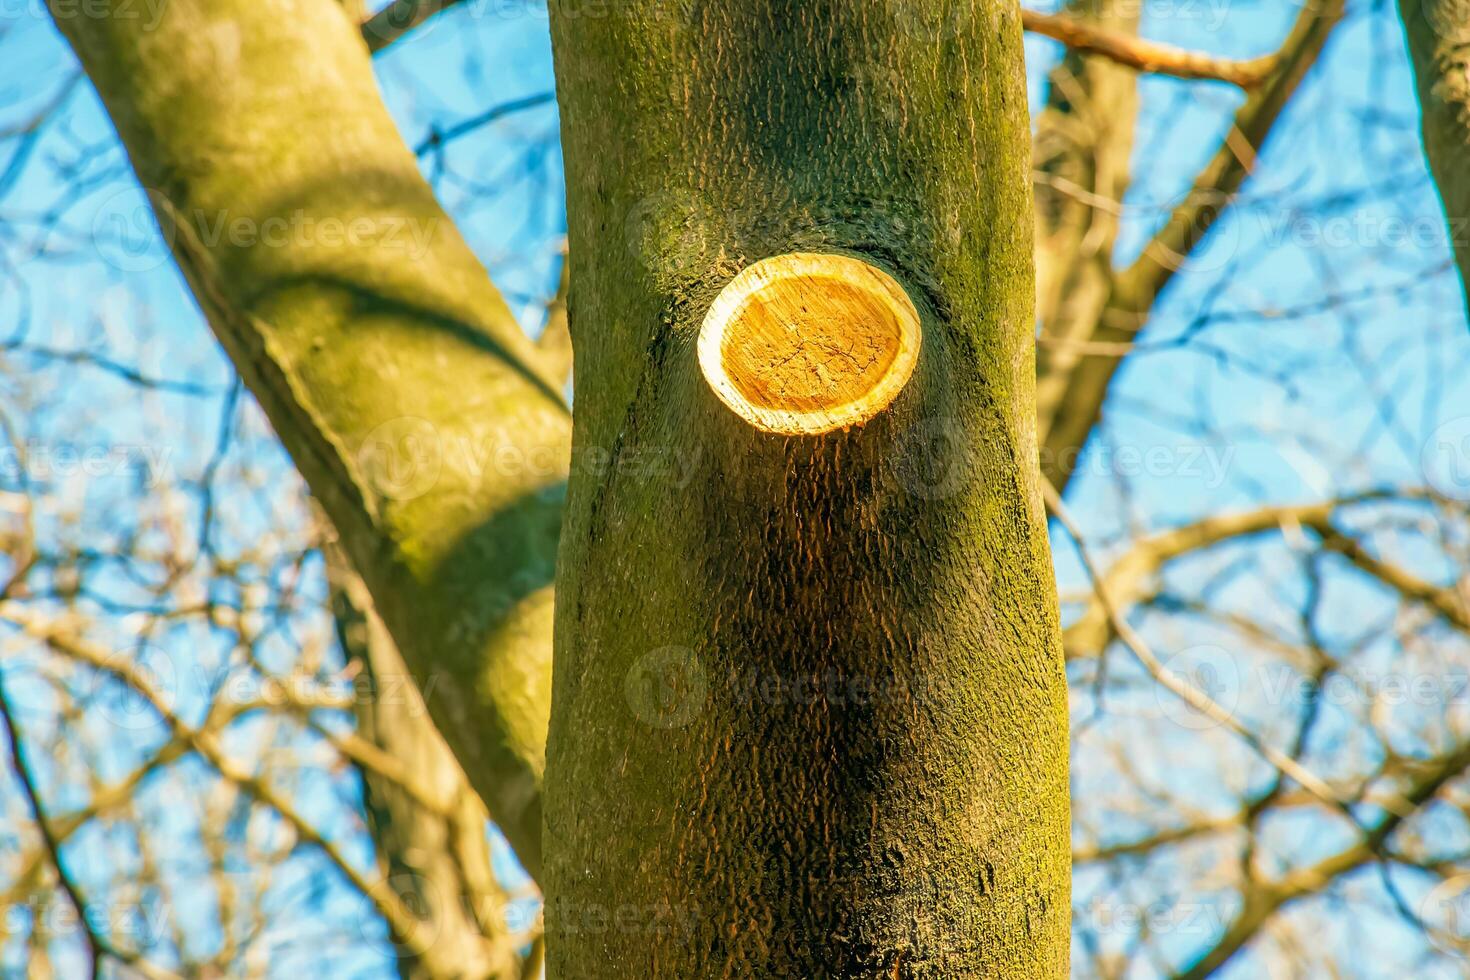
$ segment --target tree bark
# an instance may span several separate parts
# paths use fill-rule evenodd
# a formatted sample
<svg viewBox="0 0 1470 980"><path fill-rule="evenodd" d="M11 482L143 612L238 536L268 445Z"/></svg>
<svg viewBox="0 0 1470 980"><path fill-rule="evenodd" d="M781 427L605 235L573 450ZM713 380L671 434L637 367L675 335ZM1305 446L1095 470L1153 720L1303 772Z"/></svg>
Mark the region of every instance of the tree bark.
<svg viewBox="0 0 1470 980"><path fill-rule="evenodd" d="M1014 5L932 0L753 0L740 4L598 3L558 0L551 11L567 170L577 413L558 585L557 637L546 802L549 977L1063 977L1070 921L1066 693L1036 460L1030 159L1019 13ZM892 275L918 307L924 336L915 373L890 406L861 426L813 437L760 431L721 404L700 373L695 340L714 297L743 266L798 251L849 254Z"/></svg>
<svg viewBox="0 0 1470 980"><path fill-rule="evenodd" d="M103 100L184 274L215 332L332 521L426 697L436 724L528 870L539 874L542 753L548 708L552 579L565 477L570 418L558 391L479 263L438 205L381 100L358 26L331 0L169 0L152 21L127 0L79 5L56 0L52 12Z"/></svg>
<svg viewBox="0 0 1470 980"><path fill-rule="evenodd" d="M520 966L506 922L507 892L496 879L487 831L488 813L431 720L418 689L404 681L411 675L373 605L369 592L335 543L324 548L334 617L341 646L364 679L354 706L358 737L381 753L393 771L359 763L366 818L384 878L379 886L394 891L417 921L417 950L404 942L395 947L397 971L402 980L520 980Z"/></svg>
<svg viewBox="0 0 1470 980"><path fill-rule="evenodd" d="M1421 131L1429 169L1439 192L1446 218L1450 242L1464 291L1470 281L1470 230L1466 229L1470 211L1470 77L1470 12L1463 3L1446 0L1400 0L1399 5L1421 109Z"/></svg>

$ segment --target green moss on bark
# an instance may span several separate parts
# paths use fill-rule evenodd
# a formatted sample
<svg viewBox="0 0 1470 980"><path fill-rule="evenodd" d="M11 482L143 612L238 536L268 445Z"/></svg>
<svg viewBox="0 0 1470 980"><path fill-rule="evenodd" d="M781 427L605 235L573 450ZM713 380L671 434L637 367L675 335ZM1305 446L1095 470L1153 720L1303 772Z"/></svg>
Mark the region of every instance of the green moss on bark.
<svg viewBox="0 0 1470 980"><path fill-rule="evenodd" d="M551 6L568 175L577 391L574 459L595 453L609 465L573 469L559 570L558 630L547 800L550 977L1059 977L1065 973L1069 917L1066 702L1053 584L1035 467L1029 142L1017 9L972 3L762 0L741 4L584 4L563 0ZM819 437L776 437L751 429L719 403L698 374L694 341L707 304L743 265L793 250L847 252L885 268L918 302L926 333L916 374L891 407L863 427ZM631 460L668 459L687 482L654 476Z"/></svg>
<svg viewBox="0 0 1470 980"><path fill-rule="evenodd" d="M337 528L459 762L530 870L540 872L540 777L549 696L550 598L571 421L553 383L538 372L531 347L478 262L435 200L380 99L362 37L336 4L304 0L169 0L151 21L120 0L84 5L57 3L53 14L102 98L196 297L215 332Z"/></svg>

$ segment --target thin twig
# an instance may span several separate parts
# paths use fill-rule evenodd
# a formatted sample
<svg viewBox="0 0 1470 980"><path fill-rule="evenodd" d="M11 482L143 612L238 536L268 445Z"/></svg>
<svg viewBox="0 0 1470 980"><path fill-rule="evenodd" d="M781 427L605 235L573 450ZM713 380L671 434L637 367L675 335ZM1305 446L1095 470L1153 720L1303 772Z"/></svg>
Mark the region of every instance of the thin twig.
<svg viewBox="0 0 1470 980"><path fill-rule="evenodd" d="M22 736L5 689L3 671L0 671L0 715L3 719L8 738L9 752L13 767L27 798L44 846L60 885L77 913L89 959L89 975L96 980L102 955L114 952L93 927L88 914L88 906L78 886L66 868L62 857L60 843L55 834L31 772L25 760L22 745Z"/></svg>
<svg viewBox="0 0 1470 980"><path fill-rule="evenodd" d="M514 113L538 107L555 101L555 92L544 92L499 104L464 120L444 130L434 129L415 147L415 155L422 156L442 148L450 142Z"/></svg>
<svg viewBox="0 0 1470 980"><path fill-rule="evenodd" d="M1094 562L1080 530L1051 482L1042 477L1042 490L1047 506L1072 538L1081 561L1114 631L1150 674L1163 686L1204 716L1233 732L1270 764L1327 804L1351 817L1350 802L1337 794L1327 783L1296 760L1265 742L1207 694L1169 670L1120 613L1105 579ZM1385 802L1385 808L1402 817L1414 809L1405 801L1395 798Z"/></svg>

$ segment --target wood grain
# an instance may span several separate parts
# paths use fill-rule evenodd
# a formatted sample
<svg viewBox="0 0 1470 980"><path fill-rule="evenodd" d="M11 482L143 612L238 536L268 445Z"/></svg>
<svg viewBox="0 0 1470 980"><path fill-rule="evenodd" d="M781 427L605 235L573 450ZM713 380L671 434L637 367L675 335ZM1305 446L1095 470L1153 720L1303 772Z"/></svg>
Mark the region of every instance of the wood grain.
<svg viewBox="0 0 1470 980"><path fill-rule="evenodd" d="M790 253L767 258L746 268L723 289L707 313L699 337L699 357L703 376L724 403L753 426L776 434L811 435L860 424L885 409L908 381L917 358L922 334L918 312L903 288L887 273L858 259L836 254Z"/></svg>

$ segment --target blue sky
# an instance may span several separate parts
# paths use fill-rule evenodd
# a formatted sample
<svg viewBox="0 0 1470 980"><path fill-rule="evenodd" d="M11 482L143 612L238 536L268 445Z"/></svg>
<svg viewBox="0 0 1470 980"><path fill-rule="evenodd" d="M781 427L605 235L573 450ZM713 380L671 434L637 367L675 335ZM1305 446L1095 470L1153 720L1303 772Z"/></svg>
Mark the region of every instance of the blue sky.
<svg viewBox="0 0 1470 980"><path fill-rule="evenodd" d="M1392 6L1359 3L1283 119L1242 198L1163 297L1143 339L1150 352L1129 359L1108 408L1106 430L1069 499L1090 536L1107 543L1226 508L1321 498L1376 486L1424 484L1436 433L1470 415L1470 339L1436 199L1418 151L1414 95ZM98 546L127 529L141 465L197 477L213 457L233 378L164 251L93 94L84 81L66 98L66 124L50 130L0 200L0 333L41 350L15 358L28 375L24 393L47 407L23 418L23 430L39 447L122 450L128 463L76 486ZM425 172L529 331L538 331L557 273L564 217L555 107L519 112L423 157ZM469 3L433 21L376 61L385 96L410 145L495 105L550 91L553 86L545 10L525 3ZM1146 77L1140 84L1144 107L1119 258L1131 258L1212 151L1241 95L1229 86ZM1247 0L1142 0L1146 36L1227 55L1251 56L1272 50L1297 12L1296 6ZM25 118L62 91L75 65L35 0L0 0L0 130ZM129 384L103 370L58 361L55 352L88 349L149 376L202 386L207 394L161 394L145 411ZM247 549L250 529L302 521L298 500L244 492L228 502L242 514L221 549ZM160 639L157 655L171 664L227 656L219 636L181 634ZM294 478L258 420L243 423L253 435L247 470L261 480ZM330 786L305 804L349 837L352 799ZM1027 52L1034 108L1057 45L1028 37ZM1345 591L1337 600L1344 631L1374 615L1373 597ZM1064 592L1085 582L1074 553L1059 534L1056 563ZM352 920L356 901L328 881L319 901ZM386 963L368 948L361 975L387 975ZM304 863L298 875L321 884L322 868ZM116 575L101 581L124 596L128 584ZM275 641L283 658L292 652L285 633ZM38 702L31 721L45 724L45 707ZM127 451L160 449L154 460Z"/></svg>

